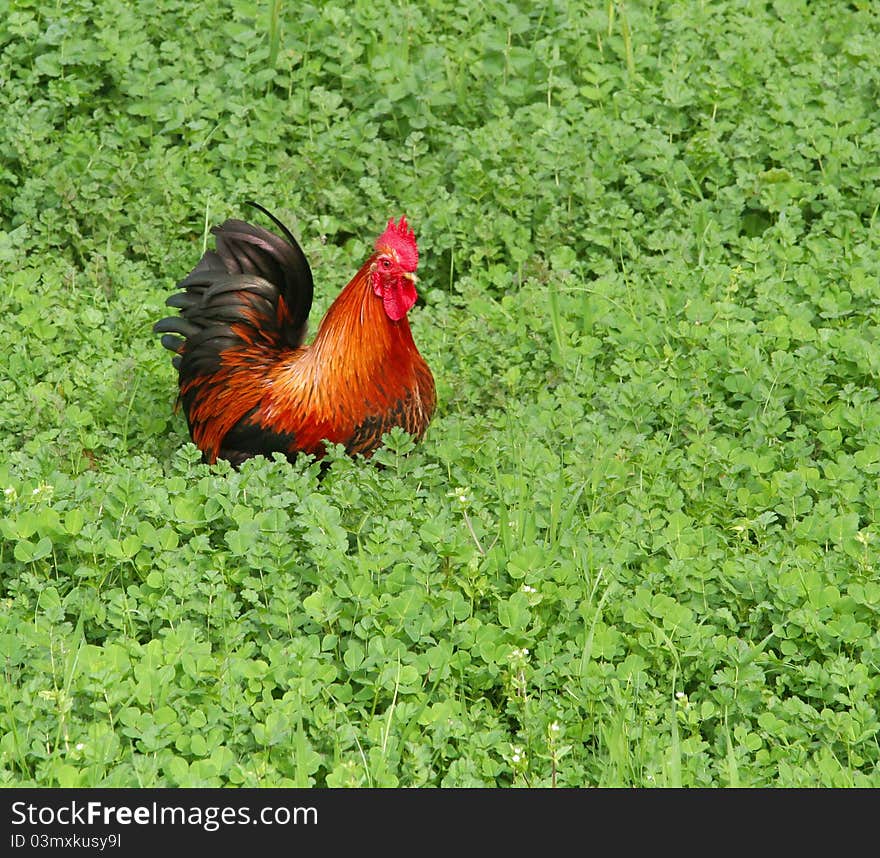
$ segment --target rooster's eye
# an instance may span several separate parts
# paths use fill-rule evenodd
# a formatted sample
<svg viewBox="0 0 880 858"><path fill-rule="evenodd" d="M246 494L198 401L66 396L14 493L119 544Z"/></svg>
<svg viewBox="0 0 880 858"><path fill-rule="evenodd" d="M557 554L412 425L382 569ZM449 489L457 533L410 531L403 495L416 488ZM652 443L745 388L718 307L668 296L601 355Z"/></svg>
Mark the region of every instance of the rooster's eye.
<svg viewBox="0 0 880 858"><path fill-rule="evenodd" d="M382 267L387 270L391 267L391 263L389 259L388 260L387 258L382 260Z"/></svg>

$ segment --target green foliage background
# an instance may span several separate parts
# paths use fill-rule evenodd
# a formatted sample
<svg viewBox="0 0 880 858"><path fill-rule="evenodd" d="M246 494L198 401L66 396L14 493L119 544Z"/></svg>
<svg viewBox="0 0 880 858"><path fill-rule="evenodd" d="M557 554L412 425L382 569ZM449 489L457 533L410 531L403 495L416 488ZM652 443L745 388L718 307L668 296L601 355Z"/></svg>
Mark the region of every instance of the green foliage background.
<svg viewBox="0 0 880 858"><path fill-rule="evenodd" d="M0 0L0 502L0 784L45 786L492 785L879 786L880 584L877 574L880 444L878 282L880 15L872 2L720 0L669 2L334 2L315 4ZM202 465L173 409L174 373L151 328L172 288L201 255L207 225L241 214L251 195L278 213L301 239L318 281L317 318L356 269L389 216L406 213L420 237L422 300L410 315L416 339L437 376L440 407L423 445L395 433L373 465L331 453L332 466L322 481L313 462L250 461L239 471Z"/></svg>

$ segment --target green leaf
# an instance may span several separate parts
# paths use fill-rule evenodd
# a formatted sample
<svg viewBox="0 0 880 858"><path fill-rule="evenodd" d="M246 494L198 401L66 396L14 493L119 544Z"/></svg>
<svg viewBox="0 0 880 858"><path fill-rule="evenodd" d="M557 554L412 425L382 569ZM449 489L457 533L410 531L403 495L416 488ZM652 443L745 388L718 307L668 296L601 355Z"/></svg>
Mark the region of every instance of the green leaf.
<svg viewBox="0 0 880 858"><path fill-rule="evenodd" d="M518 632L526 628L530 620L530 613L527 596L517 591L508 599L498 602L498 616L502 626L511 631Z"/></svg>
<svg viewBox="0 0 880 858"><path fill-rule="evenodd" d="M81 508L73 508L66 512L64 518L64 527L67 532L72 535L76 535L80 533L85 521L85 517Z"/></svg>
<svg viewBox="0 0 880 858"><path fill-rule="evenodd" d="M856 512L833 517L829 523L829 535L834 543L839 545L854 538L858 531L859 527L859 516Z"/></svg>
<svg viewBox="0 0 880 858"><path fill-rule="evenodd" d="M346 666L352 672L356 670L363 664L365 652L362 646L355 641L349 643L344 655L343 660Z"/></svg>
<svg viewBox="0 0 880 858"><path fill-rule="evenodd" d="M49 556L52 552L53 547L52 542L48 537L44 537L35 543L25 539L21 539L16 542L13 554L16 560L23 563L34 562L41 560Z"/></svg>

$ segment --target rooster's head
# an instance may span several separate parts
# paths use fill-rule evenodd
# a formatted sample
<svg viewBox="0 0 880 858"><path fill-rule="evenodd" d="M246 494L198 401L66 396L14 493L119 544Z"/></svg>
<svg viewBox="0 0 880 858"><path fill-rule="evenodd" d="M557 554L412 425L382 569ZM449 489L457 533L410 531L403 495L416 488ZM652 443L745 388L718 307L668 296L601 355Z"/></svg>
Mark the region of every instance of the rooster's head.
<svg viewBox="0 0 880 858"><path fill-rule="evenodd" d="M401 216L399 222L395 224L393 218L389 220L387 227L375 244L376 252L370 269L374 293L383 300L384 311L392 321L397 321L404 317L415 302L417 297L415 285L417 278L415 274L418 263L418 250L414 233L407 223L405 216Z"/></svg>

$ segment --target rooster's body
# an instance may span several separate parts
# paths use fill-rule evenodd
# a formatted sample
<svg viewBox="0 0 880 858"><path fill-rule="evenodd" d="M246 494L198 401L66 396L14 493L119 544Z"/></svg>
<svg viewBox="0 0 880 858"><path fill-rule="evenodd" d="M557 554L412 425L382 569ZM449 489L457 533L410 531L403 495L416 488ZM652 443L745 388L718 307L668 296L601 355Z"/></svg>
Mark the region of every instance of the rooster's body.
<svg viewBox="0 0 880 858"><path fill-rule="evenodd" d="M313 294L312 274L304 253L285 226L270 215L288 239L236 219L213 228L217 251L207 251L191 274L179 284L184 290L166 301L181 312L154 325L165 346L176 353L173 362L179 373L179 396L193 440L209 463L223 457L236 465L255 455L285 454L292 460L299 451L323 456L326 441L343 444L348 453L370 455L381 443L382 434L397 425L419 439L424 433L436 404L434 378L414 343L406 314L416 300L415 284L418 253L414 236L403 217L398 225L390 221L375 250L328 310L311 345L303 345Z"/></svg>

